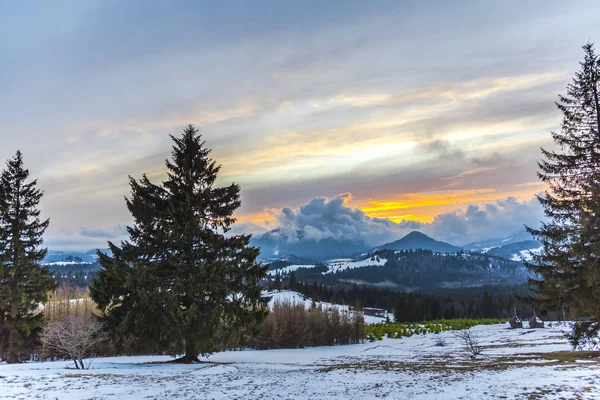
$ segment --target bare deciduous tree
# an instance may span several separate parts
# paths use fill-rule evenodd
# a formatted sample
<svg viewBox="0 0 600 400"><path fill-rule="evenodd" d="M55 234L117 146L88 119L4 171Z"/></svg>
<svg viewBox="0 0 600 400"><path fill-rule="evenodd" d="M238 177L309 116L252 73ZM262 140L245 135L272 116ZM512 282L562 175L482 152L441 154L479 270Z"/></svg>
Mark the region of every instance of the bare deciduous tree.
<svg viewBox="0 0 600 400"><path fill-rule="evenodd" d="M91 350L99 343L108 339L109 335L105 332L101 323L94 319L85 318L82 316L72 315L67 318L50 322L44 327L43 336L43 343L45 348L62 356L67 357L73 360L77 369L86 369L90 364L85 365L83 360L89 356Z"/></svg>
<svg viewBox="0 0 600 400"><path fill-rule="evenodd" d="M454 336L461 340L466 350L470 353L472 357L474 357L482 353L482 348L479 343L477 336L469 329L464 329L459 331L454 332Z"/></svg>

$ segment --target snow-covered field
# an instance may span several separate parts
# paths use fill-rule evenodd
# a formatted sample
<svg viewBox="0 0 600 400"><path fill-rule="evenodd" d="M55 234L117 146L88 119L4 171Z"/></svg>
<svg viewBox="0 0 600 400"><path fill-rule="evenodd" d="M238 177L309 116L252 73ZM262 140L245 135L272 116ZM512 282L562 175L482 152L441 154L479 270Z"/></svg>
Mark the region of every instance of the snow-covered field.
<svg viewBox="0 0 600 400"><path fill-rule="evenodd" d="M473 327L484 348L483 355L471 360L462 349L459 340L446 331L447 347L434 346L436 335L417 336L346 346L282 350L225 352L213 355L202 364L190 365L165 364L169 357L125 357L94 359L90 370L80 371L70 369L72 362L50 362L15 365L0 365L0 397L4 399L154 399L362 399L383 398L398 399L541 399L596 399L600 397L600 360L597 353L571 353L564 337L565 327L554 327L541 330L509 330L503 325Z"/></svg>

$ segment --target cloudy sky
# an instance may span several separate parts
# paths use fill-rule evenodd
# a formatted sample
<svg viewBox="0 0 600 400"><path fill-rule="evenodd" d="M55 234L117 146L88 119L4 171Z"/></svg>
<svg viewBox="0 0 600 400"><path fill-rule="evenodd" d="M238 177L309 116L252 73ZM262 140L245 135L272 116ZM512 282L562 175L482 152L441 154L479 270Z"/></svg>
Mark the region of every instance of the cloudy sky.
<svg viewBox="0 0 600 400"><path fill-rule="evenodd" d="M170 150L168 134L178 134L187 123L198 125L216 160L223 165L219 183L237 182L243 187L238 231L262 232L280 225L305 228L302 215L310 210L315 228L325 235L333 230L319 214L329 204L339 207L338 215L360 215L357 231L378 232L384 240L415 227L459 244L480 238L499 236L540 220L543 216L533 196L544 188L535 177L540 146L551 146L549 131L559 129L560 115L553 104L579 65L582 43L600 39L600 1L459 1L356 1L222 1L0 1L0 160L5 160L21 148L27 165L44 190L43 214L52 218L45 244L56 249L88 249L122 237L123 227L131 221L122 199L128 192L127 175L138 177L144 172L158 181L164 173L164 161Z"/></svg>

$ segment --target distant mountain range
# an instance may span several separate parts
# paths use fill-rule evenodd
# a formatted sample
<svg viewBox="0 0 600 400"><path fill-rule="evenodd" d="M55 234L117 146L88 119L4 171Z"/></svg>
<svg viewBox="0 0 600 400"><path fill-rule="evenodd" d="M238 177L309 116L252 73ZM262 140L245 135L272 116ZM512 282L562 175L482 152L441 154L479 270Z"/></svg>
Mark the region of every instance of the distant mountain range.
<svg viewBox="0 0 600 400"><path fill-rule="evenodd" d="M318 240L305 237L301 231L288 232L277 229L251 239L251 245L261 248L260 262L270 264L270 274L286 275L295 270L298 276L328 283L354 283L387 286L405 289L432 287L455 287L523 283L527 278L527 271L522 262L531 259L531 253L539 254L542 249L541 244L533 239L527 232L518 232L506 238L480 241L461 247L433 239L421 232L414 231L395 241L371 248L361 242L341 241L332 239ZM97 250L83 252L49 251L44 261L58 276L66 270L83 273L92 272L98 269ZM100 251L108 253L108 248Z"/></svg>
<svg viewBox="0 0 600 400"><path fill-rule="evenodd" d="M418 231L414 231L395 241L371 248L362 242L328 239L318 240L306 238L302 231L288 232L281 229L275 229L262 235L254 236L251 240L250 244L261 249L260 262L280 262L287 265L296 264L312 264L338 258L355 258L368 253L385 249L397 251L414 250L427 250L436 253L456 253L460 251L488 254L514 260L520 260L527 257L529 249L539 253L541 244L533 239L530 234L525 231L517 232L505 238L492 239L471 243L465 246L456 246L446 242L436 240ZM84 252L78 251L49 251L43 262L45 264L64 264L93 263L97 262L97 249ZM109 249L101 249L103 253L108 253Z"/></svg>
<svg viewBox="0 0 600 400"><path fill-rule="evenodd" d="M59 265L86 264L93 263L97 262L97 251L99 250L94 249L86 252L68 251L63 251L49 250L47 254L42 263L49 265ZM108 253L111 251L108 249L100 249L104 253Z"/></svg>
<svg viewBox="0 0 600 400"><path fill-rule="evenodd" d="M265 262L283 261L285 257L295 257L303 260L303 264L326 261L331 259L349 257L356 257L366 253L384 249L399 251L410 250L427 250L437 253L457 253L458 251L489 254L515 260L519 260L523 257L524 251L534 249L538 252L541 244L533 239L525 230L517 232L505 238L491 239L472 243L465 246L458 246L434 239L421 232L413 231L398 240L371 248L367 247L364 243L330 239L318 241L311 239L306 239L301 231L289 232L280 229L276 229L261 235L252 238L251 245L261 248L260 261ZM301 264L296 261L291 264Z"/></svg>

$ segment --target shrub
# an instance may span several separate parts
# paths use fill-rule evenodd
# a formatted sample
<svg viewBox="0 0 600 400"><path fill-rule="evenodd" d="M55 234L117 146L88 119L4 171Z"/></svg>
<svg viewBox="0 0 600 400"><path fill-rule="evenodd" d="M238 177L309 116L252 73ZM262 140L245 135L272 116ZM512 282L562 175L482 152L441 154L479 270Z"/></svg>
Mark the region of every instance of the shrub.
<svg viewBox="0 0 600 400"><path fill-rule="evenodd" d="M437 335L434 342L434 345L440 347L445 347L446 345L446 341L444 336L442 335Z"/></svg>
<svg viewBox="0 0 600 400"><path fill-rule="evenodd" d="M466 351L474 357L482 353L482 348L479 343L477 336L469 329L464 329L454 333L457 338L461 340L464 346Z"/></svg>

